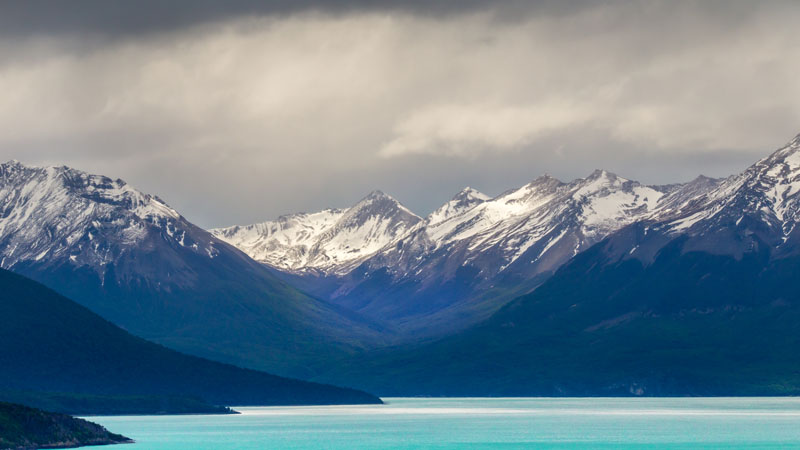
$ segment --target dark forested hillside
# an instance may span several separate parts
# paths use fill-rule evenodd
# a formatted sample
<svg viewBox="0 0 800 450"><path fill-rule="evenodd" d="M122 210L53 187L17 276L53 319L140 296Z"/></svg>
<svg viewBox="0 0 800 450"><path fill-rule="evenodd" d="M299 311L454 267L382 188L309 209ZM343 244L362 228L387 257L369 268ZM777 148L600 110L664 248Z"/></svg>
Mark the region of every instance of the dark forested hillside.
<svg viewBox="0 0 800 450"><path fill-rule="evenodd" d="M280 377L236 367L182 354L133 336L72 301L33 281L0 269L0 390L18 392L30 391L119 396L174 396L195 397L212 404L223 405L276 405L378 403L379 399L366 393Z"/></svg>
<svg viewBox="0 0 800 450"><path fill-rule="evenodd" d="M110 432L100 425L63 414L49 412L14 404L0 402L0 449L13 449L62 448L132 442L128 438Z"/></svg>

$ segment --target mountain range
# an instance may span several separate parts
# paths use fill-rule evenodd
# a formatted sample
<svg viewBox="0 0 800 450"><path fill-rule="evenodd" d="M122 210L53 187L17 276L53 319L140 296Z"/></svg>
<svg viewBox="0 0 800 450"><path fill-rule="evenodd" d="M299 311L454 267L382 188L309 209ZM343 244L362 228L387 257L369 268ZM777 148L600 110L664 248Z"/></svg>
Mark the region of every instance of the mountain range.
<svg viewBox="0 0 800 450"><path fill-rule="evenodd" d="M38 280L130 331L176 349L250 367L400 395L531 395L788 393L797 390L796 359L789 353L795 330L797 228L800 185L800 136L739 174L721 180L700 176L689 183L649 186L600 170L567 183L546 175L492 198L468 187L425 218L417 215L390 196L376 190L349 208L296 214L257 224L200 230L156 197L138 192L123 182L63 167L35 168L12 162L0 166L0 266Z"/></svg>
<svg viewBox="0 0 800 450"><path fill-rule="evenodd" d="M273 222L211 230L212 234L236 246L255 259L283 273L283 278L311 293L396 329L402 342L423 336L440 336L466 327L488 316L513 297L532 291L571 258L629 224L645 220L661 220L682 211L697 198L717 188L722 181L701 176L689 183L664 186L647 186L598 169L585 178L566 183L549 176L543 176L524 186L491 198L471 188L466 188L424 219L413 215L397 201L382 193L373 193L348 210L337 210L343 216L332 216L327 212L282 217ZM349 242L337 255L328 258L298 257L286 262L287 256L331 254L322 250L330 241ZM348 253L354 236L365 236L368 241L357 253ZM372 208L376 198L381 198L381 208Z"/></svg>

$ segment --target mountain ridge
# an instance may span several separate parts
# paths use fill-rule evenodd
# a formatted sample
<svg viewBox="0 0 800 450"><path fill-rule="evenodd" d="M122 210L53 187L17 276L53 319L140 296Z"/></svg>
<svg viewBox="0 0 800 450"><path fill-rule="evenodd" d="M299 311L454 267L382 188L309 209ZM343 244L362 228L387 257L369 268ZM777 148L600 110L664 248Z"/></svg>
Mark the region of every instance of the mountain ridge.
<svg viewBox="0 0 800 450"><path fill-rule="evenodd" d="M283 277L318 296L395 327L403 340L413 340L420 336L443 336L481 321L516 296L531 292L573 257L629 225L640 222L658 224L644 231L666 233L665 238L687 232L706 214L716 216L715 208L723 208L725 201L738 202L733 211L768 208L770 218L762 227L784 227L782 239L788 240L795 222L784 220L797 211L795 195L800 189L799 135L789 143L760 160L741 174L722 179L699 176L688 182L650 187L599 168L586 177L566 183L546 174L521 187L508 190L493 198L467 188L391 242L362 260L358 266L348 265L321 274L306 272L298 266ZM646 245L629 249L632 255L645 259L654 257L658 247L653 239ZM728 217L718 226L735 228L737 218ZM763 237L772 236L772 231L764 231ZM782 174L782 182L775 177Z"/></svg>
<svg viewBox="0 0 800 450"><path fill-rule="evenodd" d="M493 198L467 187L425 218L406 230L406 234L394 239L361 261L359 265L347 264L323 273L297 266L290 270L272 265L275 270L287 272L286 279L321 297L397 327L404 333L444 334L433 330L445 322L444 333L477 322L514 295L529 292L567 260L626 224L658 214L662 197L676 206L688 196L713 187L717 180L700 178L688 183L663 186L646 186L599 168L586 177L566 183L546 174L519 188L509 190ZM238 245L256 259L271 266L270 259L253 253L247 246L231 238L230 244ZM435 328L426 324L428 319L436 323Z"/></svg>

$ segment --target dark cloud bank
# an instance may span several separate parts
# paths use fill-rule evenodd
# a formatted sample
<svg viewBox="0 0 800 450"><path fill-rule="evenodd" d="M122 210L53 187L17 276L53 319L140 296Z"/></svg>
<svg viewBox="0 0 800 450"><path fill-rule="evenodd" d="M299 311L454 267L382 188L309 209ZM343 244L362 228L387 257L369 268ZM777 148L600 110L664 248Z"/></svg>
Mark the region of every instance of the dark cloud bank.
<svg viewBox="0 0 800 450"><path fill-rule="evenodd" d="M348 205L376 187L392 194L422 215L468 184L493 195L546 173L568 180L604 168L647 183L683 182L699 174L721 176L736 172L800 132L800 45L796 30L800 9L794 2L680 2L652 1L562 2L298 2L214 1L130 2L97 0L70 2L44 1L0 2L0 159L18 159L31 164L63 164L126 179L143 190L156 193L204 227L258 221L294 211Z"/></svg>

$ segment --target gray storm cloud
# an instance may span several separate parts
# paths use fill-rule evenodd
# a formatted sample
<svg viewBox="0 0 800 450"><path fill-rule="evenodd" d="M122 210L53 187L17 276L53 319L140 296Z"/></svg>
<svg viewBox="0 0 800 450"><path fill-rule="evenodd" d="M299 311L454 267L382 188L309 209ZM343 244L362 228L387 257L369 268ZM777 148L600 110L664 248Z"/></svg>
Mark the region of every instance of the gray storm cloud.
<svg viewBox="0 0 800 450"><path fill-rule="evenodd" d="M390 193L421 214L429 211L467 184L495 194L547 172L565 179L584 176L598 166L647 183L681 182L700 173L719 176L735 172L800 132L800 41L795 37L800 8L789 3L644 2L501 4L474 2L452 10L409 4L341 2L325 7L237 2L228 10L203 2L194 16L144 10L111 27L115 11L100 9L95 16L50 18L19 10L14 26L0 28L0 157L36 164L63 164L126 179L139 188L156 193L200 225L213 226L257 221L294 211L348 205L375 187Z"/></svg>

